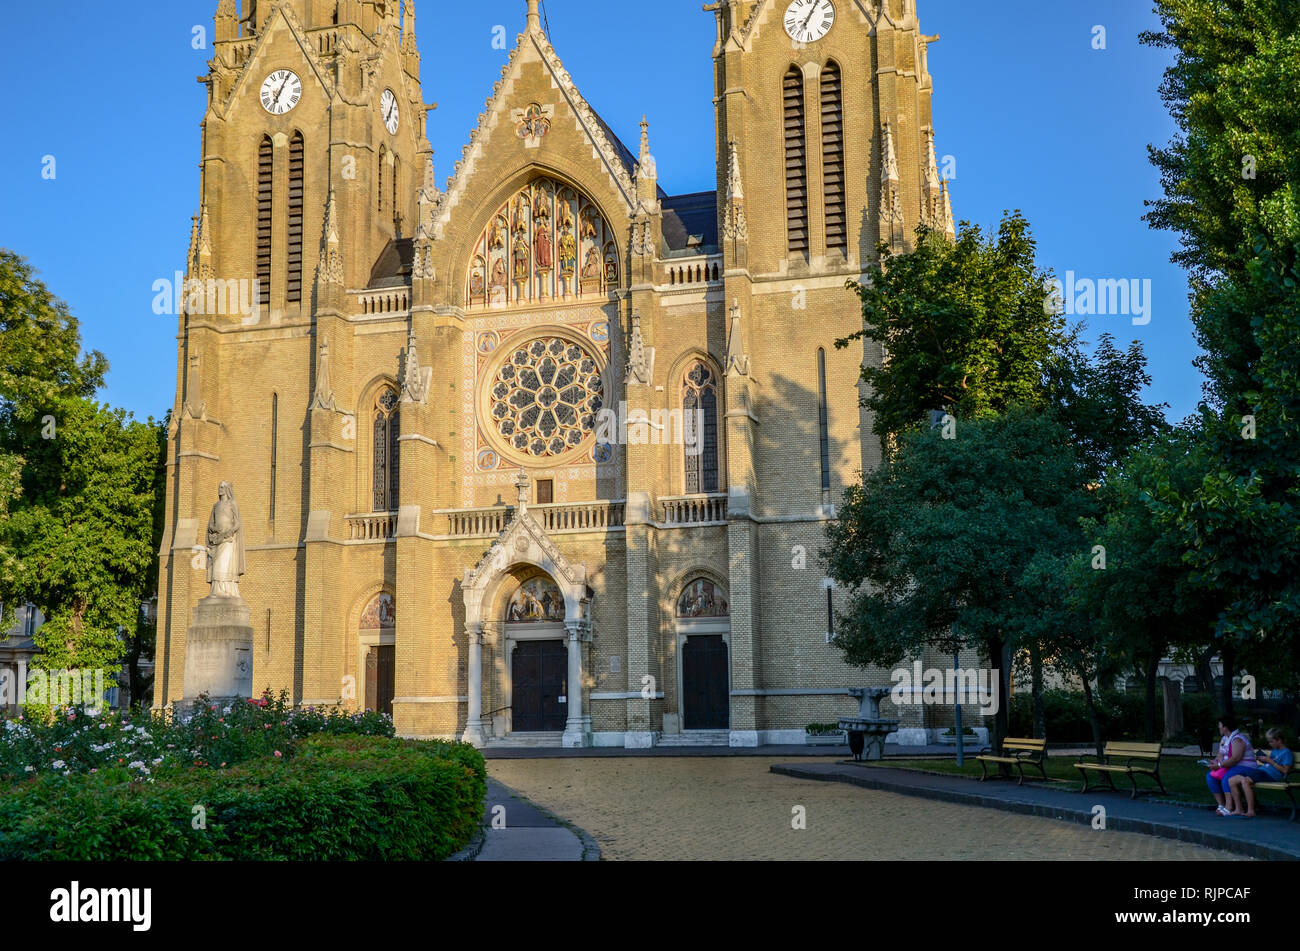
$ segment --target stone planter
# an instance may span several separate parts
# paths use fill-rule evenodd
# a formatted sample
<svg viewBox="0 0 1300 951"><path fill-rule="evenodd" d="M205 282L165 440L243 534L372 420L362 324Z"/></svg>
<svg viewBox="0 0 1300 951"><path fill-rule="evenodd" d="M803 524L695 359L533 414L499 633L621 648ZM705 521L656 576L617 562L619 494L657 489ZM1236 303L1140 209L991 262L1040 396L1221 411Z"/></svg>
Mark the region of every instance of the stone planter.
<svg viewBox="0 0 1300 951"><path fill-rule="evenodd" d="M946 735L941 733L938 737L938 741L941 745L952 746L957 746L957 737L955 734L951 735ZM987 745L980 740L978 735L968 734L964 736L964 747L969 748L976 745Z"/></svg>
<svg viewBox="0 0 1300 951"><path fill-rule="evenodd" d="M847 745L848 741L847 735L842 731L837 733L827 734L805 734L805 744L809 746L843 746Z"/></svg>

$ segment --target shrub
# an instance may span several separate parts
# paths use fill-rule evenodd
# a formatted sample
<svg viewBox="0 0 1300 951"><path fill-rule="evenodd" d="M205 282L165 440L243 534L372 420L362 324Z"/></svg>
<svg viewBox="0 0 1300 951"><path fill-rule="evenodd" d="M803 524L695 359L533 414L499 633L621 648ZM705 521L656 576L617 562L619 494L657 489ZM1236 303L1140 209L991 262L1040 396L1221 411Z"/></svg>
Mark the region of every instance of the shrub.
<svg viewBox="0 0 1300 951"><path fill-rule="evenodd" d="M186 723L141 711L134 714L109 710L92 715L82 706L52 711L49 717L6 720L0 734L0 782L20 780L49 772L74 775L126 766L141 779L151 776L156 770L184 766L223 768L257 759L293 757L299 739L310 736L394 736L392 718L372 712L353 715L338 709L292 710L286 691L275 697L268 691L261 699L214 704L203 698Z"/></svg>
<svg viewBox="0 0 1300 951"><path fill-rule="evenodd" d="M46 774L0 790L0 860L106 861L111 860L425 860L445 858L466 844L480 824L486 788L486 767L478 751L462 744L394 740L382 737L313 737L301 743L295 758L257 759L224 769L177 768L143 780L126 769L112 768L85 775Z"/></svg>
<svg viewBox="0 0 1300 951"><path fill-rule="evenodd" d="M813 723L806 726L806 735L819 736L837 735L843 732L837 723Z"/></svg>
<svg viewBox="0 0 1300 951"><path fill-rule="evenodd" d="M1048 690L1043 692L1047 738L1051 742L1075 742L1091 744L1093 740L1086 699L1082 691ZM1105 740L1143 739L1145 732L1145 703L1143 695L1110 690L1094 693L1100 726ZM1029 693L1016 693L1012 699L1010 713L1010 733L1016 736L1032 736L1032 701ZM1163 705L1157 708L1157 730L1163 730Z"/></svg>

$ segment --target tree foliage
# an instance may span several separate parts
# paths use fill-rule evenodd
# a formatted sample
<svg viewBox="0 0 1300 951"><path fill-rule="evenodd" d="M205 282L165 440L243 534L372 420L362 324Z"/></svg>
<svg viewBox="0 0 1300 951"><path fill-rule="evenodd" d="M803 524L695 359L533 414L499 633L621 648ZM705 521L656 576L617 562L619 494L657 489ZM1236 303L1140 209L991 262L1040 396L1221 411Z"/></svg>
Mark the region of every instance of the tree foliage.
<svg viewBox="0 0 1300 951"><path fill-rule="evenodd" d="M1001 412L1012 406L1043 406L1046 401L1045 369L1068 338L1063 319L1044 306L1048 276L1035 265L1035 244L1026 219L1018 212L1005 215L995 236L965 224L954 243L938 232L918 229L915 249L905 254L887 254L863 285L849 284L863 300L863 330L835 342L840 349L863 337L882 344L887 358L878 365L868 362L861 375L869 390L863 404L873 411L875 433L883 439L918 423L929 410L944 410L959 418L974 419Z"/></svg>
<svg viewBox="0 0 1300 951"><path fill-rule="evenodd" d="M120 632L135 636L140 620L140 606L155 584L156 508L161 497L165 434L157 423L135 421L129 414L93 402L92 396L108 367L100 353L81 354L79 326L64 303L54 298L21 257L0 251L0 464L0 488L8 516L0 521L0 599L8 609L27 602L39 606L48 619L36 638L42 652L35 663L48 669L93 668L115 670L123 651Z"/></svg>
<svg viewBox="0 0 1300 951"><path fill-rule="evenodd" d="M1300 6L1289 0L1158 0L1164 31L1146 35L1146 42L1176 51L1161 92L1181 131L1168 147L1151 152L1162 173L1165 198L1152 204L1151 225L1179 232L1183 249L1174 258L1193 272L1192 317L1203 352L1199 362L1207 375L1207 403L1200 410L1199 484L1189 488L1161 487L1157 493L1165 521L1182 533L1193 580L1223 600L1218 631L1228 652L1270 641L1272 651L1295 653L1300 646L1300 312L1300 109Z"/></svg>

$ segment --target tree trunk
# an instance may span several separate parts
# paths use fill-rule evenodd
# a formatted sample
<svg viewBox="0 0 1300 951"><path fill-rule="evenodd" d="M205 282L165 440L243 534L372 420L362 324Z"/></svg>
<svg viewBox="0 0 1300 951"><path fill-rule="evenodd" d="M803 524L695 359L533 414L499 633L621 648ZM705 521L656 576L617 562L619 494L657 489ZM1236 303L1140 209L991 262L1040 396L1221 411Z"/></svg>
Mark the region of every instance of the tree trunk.
<svg viewBox="0 0 1300 951"><path fill-rule="evenodd" d="M1211 643L1205 650L1197 655L1195 663L1196 675L1203 691L1213 695L1213 675L1211 661L1215 651L1215 644Z"/></svg>
<svg viewBox="0 0 1300 951"><path fill-rule="evenodd" d="M1220 693L1220 702L1221 710L1224 716L1232 717L1234 713L1233 682L1235 675L1235 649L1233 644L1225 638L1221 654L1223 665L1222 687Z"/></svg>
<svg viewBox="0 0 1300 951"><path fill-rule="evenodd" d="M990 665L994 667L998 684L998 705L994 716L990 736L990 744L994 750L1001 750L1003 743L1009 734L1010 708L1011 703L1008 656L1008 645L1000 639L988 639L986 646ZM1011 774L1009 764L999 764L999 774L1009 778Z"/></svg>
<svg viewBox="0 0 1300 951"><path fill-rule="evenodd" d="M1177 680L1165 679L1161 681L1163 690L1164 712L1164 721L1163 740L1168 741L1183 733L1185 729L1184 722L1181 685Z"/></svg>
<svg viewBox="0 0 1300 951"><path fill-rule="evenodd" d="M1086 665L1082 665L1081 675L1087 705L1089 720L1093 735L1097 755L1100 759L1104 754L1104 742L1097 712L1089 675Z"/></svg>
<svg viewBox="0 0 1300 951"><path fill-rule="evenodd" d="M1160 660L1164 649L1157 650L1154 645L1147 662L1145 672L1145 742L1156 742L1162 738L1158 735L1157 720L1157 703L1156 694L1158 687L1158 673Z"/></svg>
<svg viewBox="0 0 1300 951"><path fill-rule="evenodd" d="M1042 738L1046 736L1045 710L1043 679L1043 665L1040 647L1035 643L1029 648L1031 667L1031 679L1033 734L1034 738Z"/></svg>

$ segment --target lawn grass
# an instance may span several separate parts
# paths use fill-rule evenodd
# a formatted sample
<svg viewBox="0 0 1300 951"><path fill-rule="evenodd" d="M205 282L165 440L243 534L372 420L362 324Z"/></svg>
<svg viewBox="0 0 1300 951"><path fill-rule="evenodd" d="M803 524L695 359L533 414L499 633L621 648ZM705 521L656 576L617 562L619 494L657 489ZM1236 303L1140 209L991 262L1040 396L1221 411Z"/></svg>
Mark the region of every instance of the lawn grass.
<svg viewBox="0 0 1300 951"><path fill-rule="evenodd" d="M1153 790L1157 797L1175 800L1208 808L1213 803L1205 780L1206 769L1196 763L1196 756L1166 755L1161 758L1160 773L1169 797L1160 797L1158 786L1148 777L1139 776L1137 780L1139 791ZM965 766L959 768L954 757L946 758L903 759L890 757L875 764L890 767L901 767L945 774L967 776L978 779L982 771L973 754L967 754ZM1049 752L1045 771L1051 780L1060 781L1070 791L1081 791L1083 786L1081 773L1073 766L1079 759L1073 754ZM1113 777L1117 790L1128 796L1133 788L1127 776L1117 775ZM1025 768L1026 786L1030 785L1029 777L1037 777L1037 769ZM1105 790L1105 780L1095 774L1090 783L1096 788L1095 783L1099 781ZM996 774L991 763L990 774Z"/></svg>

